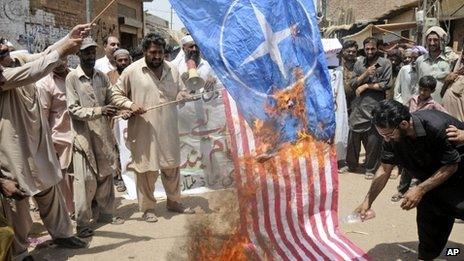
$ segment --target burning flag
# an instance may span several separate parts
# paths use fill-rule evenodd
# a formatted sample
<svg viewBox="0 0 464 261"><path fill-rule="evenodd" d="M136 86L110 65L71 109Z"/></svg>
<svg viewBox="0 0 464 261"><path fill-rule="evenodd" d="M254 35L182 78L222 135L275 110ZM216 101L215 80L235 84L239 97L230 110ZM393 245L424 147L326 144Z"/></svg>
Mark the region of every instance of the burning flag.
<svg viewBox="0 0 464 261"><path fill-rule="evenodd" d="M173 6L227 90L223 95L226 106L227 123L231 137L241 221L240 235L246 235L246 241L240 236L224 245L235 250L236 255L222 249L216 252L213 259L217 260L257 259L310 260L365 260L365 254L339 233L337 217L337 173L335 149L330 143L333 139L335 128L334 106L327 68L312 1L290 0L170 0Z"/></svg>

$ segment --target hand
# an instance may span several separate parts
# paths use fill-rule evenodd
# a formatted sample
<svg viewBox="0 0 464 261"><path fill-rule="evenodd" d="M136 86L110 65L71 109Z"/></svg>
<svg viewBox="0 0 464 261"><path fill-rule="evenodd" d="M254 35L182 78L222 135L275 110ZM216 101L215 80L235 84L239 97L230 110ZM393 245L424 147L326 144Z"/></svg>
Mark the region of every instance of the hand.
<svg viewBox="0 0 464 261"><path fill-rule="evenodd" d="M365 221L367 216L367 212L370 210L371 206L369 204L367 199L365 199L362 204L355 209L354 212L359 214L362 221Z"/></svg>
<svg viewBox="0 0 464 261"><path fill-rule="evenodd" d="M126 120L133 116L133 112L129 110L124 110L120 112L121 117L125 120Z"/></svg>
<svg viewBox="0 0 464 261"><path fill-rule="evenodd" d="M401 204L401 208L405 210L409 210L414 208L418 205L422 198L425 193L421 186L417 186L410 188L404 195L403 200Z"/></svg>
<svg viewBox="0 0 464 261"><path fill-rule="evenodd" d="M131 108L130 108L133 114L138 115L145 113L146 111L143 107L139 105L134 103L135 104L132 104Z"/></svg>
<svg viewBox="0 0 464 261"><path fill-rule="evenodd" d="M191 99L192 98L192 94L191 96L187 91L180 91L177 95L176 100L179 101L187 101Z"/></svg>
<svg viewBox="0 0 464 261"><path fill-rule="evenodd" d="M368 75L366 76L375 76L376 70L376 69L375 65L368 67L366 71L364 72Z"/></svg>
<svg viewBox="0 0 464 261"><path fill-rule="evenodd" d="M70 31L69 35L71 39L84 38L88 36L90 34L91 28L92 25L89 23L85 24L81 24L77 25Z"/></svg>
<svg viewBox="0 0 464 261"><path fill-rule="evenodd" d="M10 198L16 199L17 200L21 200L29 196L22 190L17 182L8 179L2 178L0 178L1 191L5 197Z"/></svg>
<svg viewBox="0 0 464 261"><path fill-rule="evenodd" d="M464 130L461 130L456 127L452 125L448 125L450 126L446 129L447 136L449 141L455 142L459 145L463 145L464 143Z"/></svg>
<svg viewBox="0 0 464 261"><path fill-rule="evenodd" d="M115 116L118 110L118 108L116 106L112 105L107 105L103 107L102 108L102 115L106 116L111 117Z"/></svg>
<svg viewBox="0 0 464 261"><path fill-rule="evenodd" d="M368 84L364 84L360 86L359 86L356 90L355 92L357 97L361 96L361 95L364 91L368 89L369 85L368 87Z"/></svg>
<svg viewBox="0 0 464 261"><path fill-rule="evenodd" d="M69 38L61 45L57 48L57 50L60 56L60 58L63 58L69 55L75 54L76 53L80 50L80 47L82 43L82 38L78 38L72 39L74 38Z"/></svg>
<svg viewBox="0 0 464 261"><path fill-rule="evenodd" d="M206 91L210 91L214 90L214 86L215 87L217 83L217 79L214 77L209 76L205 83L204 90Z"/></svg>

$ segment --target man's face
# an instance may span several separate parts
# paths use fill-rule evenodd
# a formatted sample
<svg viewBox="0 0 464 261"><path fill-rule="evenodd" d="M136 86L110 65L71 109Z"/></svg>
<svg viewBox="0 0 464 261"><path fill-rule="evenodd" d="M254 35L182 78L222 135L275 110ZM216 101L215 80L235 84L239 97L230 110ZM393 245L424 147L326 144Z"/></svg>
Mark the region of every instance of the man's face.
<svg viewBox="0 0 464 261"><path fill-rule="evenodd" d="M59 65L53 69L53 72L59 75L62 75L66 73L68 68L68 61L66 60L60 60Z"/></svg>
<svg viewBox="0 0 464 261"><path fill-rule="evenodd" d="M96 47L92 46L78 52L78 55L80 59L80 63L82 67L88 68L92 68L95 66L96 56Z"/></svg>
<svg viewBox="0 0 464 261"><path fill-rule="evenodd" d="M407 131L406 131L409 126L409 122L405 121L403 121L398 127L394 128L383 128L376 126L376 128L378 132L386 142L394 141L397 142L407 136Z"/></svg>
<svg viewBox="0 0 464 261"><path fill-rule="evenodd" d="M356 61L357 53L357 48L355 47L351 47L343 50L343 58L344 60L353 62Z"/></svg>
<svg viewBox="0 0 464 261"><path fill-rule="evenodd" d="M419 87L419 99L423 101L424 101L430 98L432 93L434 92L429 88Z"/></svg>
<svg viewBox="0 0 464 261"><path fill-rule="evenodd" d="M163 63L164 57L164 47L159 45L156 45L152 43L149 47L145 52L144 54L145 56L145 60L148 66L152 68L156 68L160 67Z"/></svg>
<svg viewBox="0 0 464 261"><path fill-rule="evenodd" d="M427 37L426 39L427 45L429 52L434 52L439 51L441 50L440 43L440 39L438 35L434 33L430 33Z"/></svg>
<svg viewBox="0 0 464 261"><path fill-rule="evenodd" d="M394 68L398 67L401 63L401 61L399 57L395 56L389 56L388 59L389 59L391 63L393 68Z"/></svg>
<svg viewBox="0 0 464 261"><path fill-rule="evenodd" d="M118 39L115 37L109 37L106 46L104 47L105 53L109 56L113 55L114 52L120 47L120 43Z"/></svg>
<svg viewBox="0 0 464 261"><path fill-rule="evenodd" d="M376 44L371 42L369 42L364 45L364 50L368 59L371 59L375 57L377 53L378 50Z"/></svg>
<svg viewBox="0 0 464 261"><path fill-rule="evenodd" d="M124 54L120 54L115 57L116 64L116 68L117 66L118 71L122 71L127 67L130 65L131 61L129 55Z"/></svg>
<svg viewBox="0 0 464 261"><path fill-rule="evenodd" d="M186 54L187 59L193 59L197 62L200 57L200 54L198 46L193 42L190 42L183 45L183 49Z"/></svg>

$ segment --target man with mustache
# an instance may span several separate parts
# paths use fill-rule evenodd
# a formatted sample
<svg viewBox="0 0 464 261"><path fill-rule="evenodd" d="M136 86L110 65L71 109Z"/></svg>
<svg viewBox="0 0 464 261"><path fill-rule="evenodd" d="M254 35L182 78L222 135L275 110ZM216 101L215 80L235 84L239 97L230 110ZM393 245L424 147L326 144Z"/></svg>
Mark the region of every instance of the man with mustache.
<svg viewBox="0 0 464 261"><path fill-rule="evenodd" d="M436 90L432 95L433 99L438 103L442 103L442 98L440 94L443 86L445 77L450 73L452 69L451 66L454 60L455 56L450 54L451 53L446 53L445 46L445 37L447 37L447 33L440 27L434 26L427 30L425 34L428 53L424 54L417 59L416 63L418 79L422 78L424 76L430 75L434 77L437 81L437 85Z"/></svg>
<svg viewBox="0 0 464 261"><path fill-rule="evenodd" d="M173 104L157 109L146 111L150 107L178 100L180 101L189 98L177 69L164 60L166 42L160 35L152 33L145 36L142 42L144 58L135 62L124 70L117 83L112 88L111 102L119 107L131 110L135 115L128 120L128 147L131 152L132 160L127 167L135 172L137 192L139 207L143 214L143 219L147 222L156 222L157 218L154 212L156 201L154 197L154 185L158 176L161 175L162 182L167 195L167 209L175 212L193 214L193 210L184 206L180 203L180 145L178 127L177 105Z"/></svg>
<svg viewBox="0 0 464 261"><path fill-rule="evenodd" d="M427 110L410 113L407 107L396 101L382 101L372 112L372 120L378 132L385 140L381 157L381 165L362 204L355 210L364 220L375 199L383 189L388 181L394 166L398 165L404 167L410 175L419 180L421 184L410 188L404 195L401 208L405 210L410 210L417 207L416 217L419 240L418 260L432 260L440 255L447 242L456 218L464 219L464 163L461 159L464 150L452 141L456 133L452 128L464 130L464 123L443 112L435 110Z"/></svg>
<svg viewBox="0 0 464 261"><path fill-rule="evenodd" d="M95 69L96 69L106 74L111 71L115 69L116 69L116 62L114 58L114 53L120 46L120 42L118 38L114 36L108 36L103 42L105 55L101 58L95 61Z"/></svg>
<svg viewBox="0 0 464 261"><path fill-rule="evenodd" d="M78 54L81 63L75 70L69 73L66 79L66 90L68 110L71 117L74 134L73 166L74 174L74 197L76 213L77 235L83 238L92 236L91 219L96 216L97 222L121 224L125 221L113 216L115 198L113 184L113 175L116 170L117 164L116 143L109 122L109 117L113 117L117 111L116 107L108 104L110 82L106 75L100 71L94 69L97 44L90 38L85 38Z"/></svg>

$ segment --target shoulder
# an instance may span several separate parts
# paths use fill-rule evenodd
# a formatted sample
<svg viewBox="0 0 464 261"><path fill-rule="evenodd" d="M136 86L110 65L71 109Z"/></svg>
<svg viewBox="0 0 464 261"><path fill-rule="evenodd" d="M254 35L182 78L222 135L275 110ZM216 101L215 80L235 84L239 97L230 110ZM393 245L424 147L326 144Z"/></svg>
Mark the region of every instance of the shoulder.
<svg viewBox="0 0 464 261"><path fill-rule="evenodd" d="M444 132L449 125L454 125L460 129L464 128L464 124L458 120L448 114L438 110L421 110L423 111L418 111L412 114L416 116L422 123L426 132L435 133L440 133Z"/></svg>
<svg viewBox="0 0 464 261"><path fill-rule="evenodd" d="M66 77L66 81L77 79L78 79L78 74L79 74L77 69L73 69L75 70L71 70Z"/></svg>

